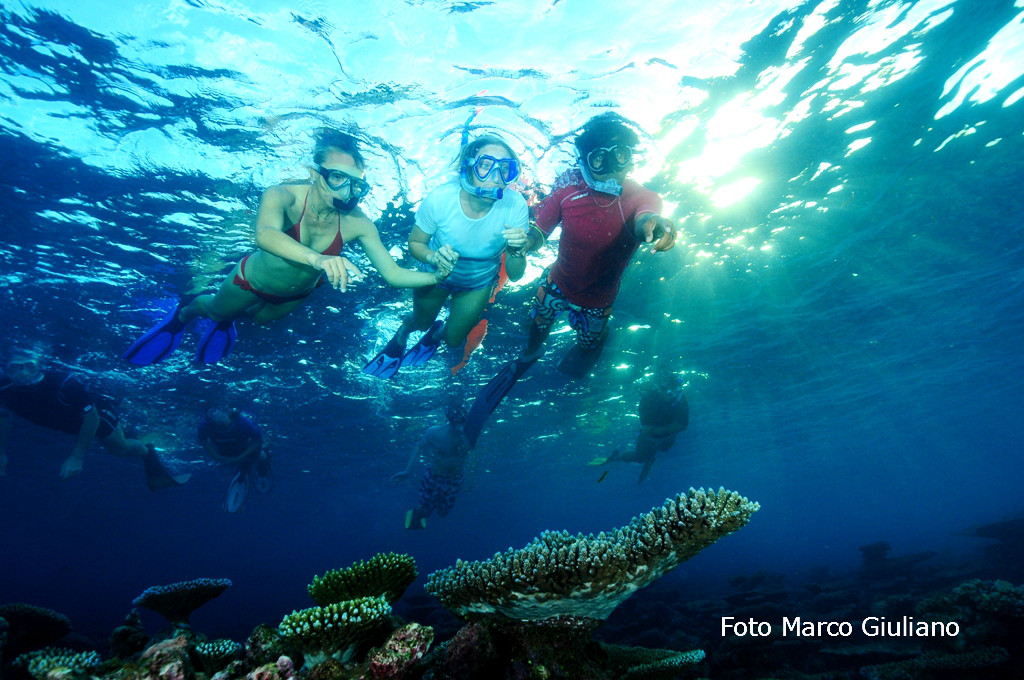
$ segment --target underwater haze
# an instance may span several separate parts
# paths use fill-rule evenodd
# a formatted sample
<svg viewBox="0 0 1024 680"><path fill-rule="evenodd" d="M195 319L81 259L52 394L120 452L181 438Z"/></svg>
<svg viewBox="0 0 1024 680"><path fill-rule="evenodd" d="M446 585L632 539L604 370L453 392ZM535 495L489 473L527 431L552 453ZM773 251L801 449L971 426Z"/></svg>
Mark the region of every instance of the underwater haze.
<svg viewBox="0 0 1024 680"><path fill-rule="evenodd" d="M70 440L18 420L11 434L7 475L0 478L0 602L29 602L68 614L78 632L102 642L145 587L202 577L230 578L234 586L191 618L205 634L243 640L252 627L310 605L304 588L312 576L387 551L413 555L421 576L408 595L427 600L421 584L433 570L524 545L545 529L592 532L618 527L689 487L726 487L762 504L750 524L674 570L657 587L705 593L755 571L792 577L857 570L863 545L885 540L896 554L935 550L937 563L970 564L978 574L1022 580L990 563L971 528L1020 516L1024 393L1024 0L656 0L640 3L569 0L321 2L175 0L124 5L81 1L7 2L0 9L0 354L27 340L46 343L52 367L71 369L117 401L125 424L193 480L181 488L150 493L137 463L93 449L79 477L58 478ZM402 267L412 267L402 210L448 179L465 121L477 109L470 133L499 132L524 161L523 186L542 195L571 163L573 134L592 115L612 109L642 128L644 161L633 176L665 198L665 212L682 230L674 250L635 254L616 302L610 343L590 378L573 382L554 369L572 334L559 326L544 355L499 407L479 438L474 469L452 512L421 531L405 531L402 518L416 502L416 482L391 483L425 428L443 421L448 369L437 360L385 382L360 371L411 308L410 293L387 286L359 250L346 250L366 276L343 294L324 285L290 316L263 327L242 321L233 353L216 366L190 363L197 332L187 332L183 350L155 367L130 368L119 355L182 297L212 288L253 246L254 211L266 186L307 177L314 132L325 125L359 133L373 190L362 204ZM226 402L253 415L273 454L274 488L231 515L221 509L231 472L207 459L195 436L205 405ZM668 371L684 380L691 425L640 484L636 465L587 466L588 461L633 444L641 386ZM502 290L489 312L489 333L460 376L471 395L522 348L530 300L553 249L531 255L527 276Z"/></svg>

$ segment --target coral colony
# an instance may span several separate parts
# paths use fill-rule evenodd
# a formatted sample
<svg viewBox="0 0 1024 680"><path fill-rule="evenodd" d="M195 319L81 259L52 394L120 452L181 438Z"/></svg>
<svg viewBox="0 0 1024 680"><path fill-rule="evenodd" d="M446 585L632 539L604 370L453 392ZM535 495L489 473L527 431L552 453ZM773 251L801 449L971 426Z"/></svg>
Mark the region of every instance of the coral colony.
<svg viewBox="0 0 1024 680"><path fill-rule="evenodd" d="M432 651L434 632L430 627L398 620L390 609L418 576L411 556L385 553L314 578L307 591L316 605L287 614L276 628L260 624L243 645L230 640L209 640L189 627L189 614L230 587L228 579L200 579L150 588L133 601L133 606L150 608L168 619L170 627L152 638L146 638L134 609L111 637L112 658L104 661L98 654L49 647L70 630L70 623L59 614L28 605L5 605L0 614L8 625L5 659L13 659L12 667L39 680L289 680L297 675L305 680L420 678L429 672L435 680L505 677L555 677L605 680L670 675L705 659L701 649L685 652L601 644L590 639L591 632L625 599L722 537L744 526L759 506L731 491L689 490L616 530L588 536L546 531L523 549L499 553L486 562L462 562L428 576L427 590L467 625Z"/></svg>

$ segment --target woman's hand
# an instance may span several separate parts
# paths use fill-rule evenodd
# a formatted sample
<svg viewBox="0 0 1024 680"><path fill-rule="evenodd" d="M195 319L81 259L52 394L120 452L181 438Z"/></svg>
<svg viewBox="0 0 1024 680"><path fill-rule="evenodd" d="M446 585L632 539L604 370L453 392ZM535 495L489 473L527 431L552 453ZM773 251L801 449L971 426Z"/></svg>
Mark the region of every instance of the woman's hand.
<svg viewBox="0 0 1024 680"><path fill-rule="evenodd" d="M526 230L518 228L510 228L506 227L503 231L503 236L506 242L506 251L513 256L521 256L526 248L528 235Z"/></svg>
<svg viewBox="0 0 1024 680"><path fill-rule="evenodd" d="M434 273L435 279L438 283L445 280L453 271L455 264L446 258L437 258L436 269ZM457 261L458 256L456 252L455 258Z"/></svg>
<svg viewBox="0 0 1024 680"><path fill-rule="evenodd" d="M315 268L325 272L331 285L345 293L350 280L357 280L362 278L362 272L350 261L346 257L338 256L318 255L311 264Z"/></svg>

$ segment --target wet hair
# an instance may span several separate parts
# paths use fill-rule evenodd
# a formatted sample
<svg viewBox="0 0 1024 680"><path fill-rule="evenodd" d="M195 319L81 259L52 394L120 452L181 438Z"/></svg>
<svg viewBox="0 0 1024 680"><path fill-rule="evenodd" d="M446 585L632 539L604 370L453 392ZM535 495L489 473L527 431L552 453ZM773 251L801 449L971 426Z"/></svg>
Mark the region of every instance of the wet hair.
<svg viewBox="0 0 1024 680"><path fill-rule="evenodd" d="M639 138L634 129L626 119L614 112L606 112L593 117L585 123L575 138L575 145L582 157L586 157L592 150L606 146L614 139L631 147L639 144Z"/></svg>
<svg viewBox="0 0 1024 680"><path fill-rule="evenodd" d="M365 161L358 148L358 142L356 138L344 132L328 128L321 128L317 134L313 152L313 160L318 165L322 165L331 151L339 151L351 155L360 171L365 167Z"/></svg>
<svg viewBox="0 0 1024 680"><path fill-rule="evenodd" d="M499 145L506 149L510 157L518 161L518 157L515 153L505 141L496 135L490 134L485 134L465 144L460 151L458 156L455 161L454 165L457 171L461 172L466 166L469 160L476 156L482 148L488 145L493 144Z"/></svg>

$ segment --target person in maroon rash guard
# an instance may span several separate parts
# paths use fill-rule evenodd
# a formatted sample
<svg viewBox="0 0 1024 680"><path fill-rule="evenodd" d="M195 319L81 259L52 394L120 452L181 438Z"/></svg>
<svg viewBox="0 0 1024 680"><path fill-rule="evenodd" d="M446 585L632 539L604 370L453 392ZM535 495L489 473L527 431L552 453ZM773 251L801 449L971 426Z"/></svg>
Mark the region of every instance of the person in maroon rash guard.
<svg viewBox="0 0 1024 680"><path fill-rule="evenodd" d="M532 364L543 352L543 345L558 314L568 312L569 323L576 333L576 343L562 360L559 369L575 377L582 377L597 359L607 334L608 323L624 272L631 258L642 243L652 244L652 251L667 251L675 245L675 229L671 220L661 216L662 200L657 194L628 179L639 140L634 130L619 115L609 112L591 118L574 140L578 164L558 178L551 194L536 206L533 213L536 228L530 230L526 250L534 250L540 247L556 226L561 225L557 259L543 275L532 308L528 343L518 360L522 364Z"/></svg>

